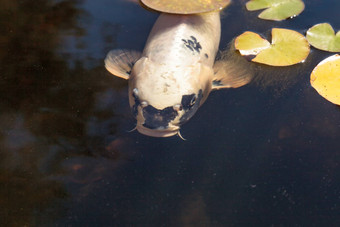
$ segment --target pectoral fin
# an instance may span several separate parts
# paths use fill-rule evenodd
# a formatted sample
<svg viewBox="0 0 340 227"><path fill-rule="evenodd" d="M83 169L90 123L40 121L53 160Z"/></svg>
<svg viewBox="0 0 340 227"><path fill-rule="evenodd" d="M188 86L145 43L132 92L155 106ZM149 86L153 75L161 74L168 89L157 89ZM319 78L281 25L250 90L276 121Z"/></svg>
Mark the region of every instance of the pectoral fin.
<svg viewBox="0 0 340 227"><path fill-rule="evenodd" d="M235 88L243 86L247 84L251 81L253 77L253 73L251 71L249 67L244 67L237 65L236 66L234 62L220 60L215 63L214 68L214 75L212 89L233 88Z"/></svg>
<svg viewBox="0 0 340 227"><path fill-rule="evenodd" d="M108 71L114 75L118 77L120 77L124 79L129 79L129 76L131 72L133 66L137 60L141 57L141 53L136 51L124 50L119 49L115 49L110 51L107 55L105 59L105 66Z"/></svg>

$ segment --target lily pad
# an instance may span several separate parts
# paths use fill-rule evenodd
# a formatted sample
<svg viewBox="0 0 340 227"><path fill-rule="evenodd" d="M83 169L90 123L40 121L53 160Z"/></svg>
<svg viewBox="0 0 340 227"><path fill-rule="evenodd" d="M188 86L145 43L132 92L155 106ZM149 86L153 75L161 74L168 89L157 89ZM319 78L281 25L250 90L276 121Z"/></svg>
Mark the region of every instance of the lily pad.
<svg viewBox="0 0 340 227"><path fill-rule="evenodd" d="M259 54L262 50L269 48L271 44L265 39L264 39L259 35L253 32L246 31L241 35L236 38L235 43L235 48L239 50L242 56L243 55L255 55Z"/></svg>
<svg viewBox="0 0 340 227"><path fill-rule="evenodd" d="M310 82L313 88L317 90L320 95L329 101L335 104L340 105L340 55L336 54L325 59L318 64L314 69L311 74L310 78Z"/></svg>
<svg viewBox="0 0 340 227"><path fill-rule="evenodd" d="M335 35L335 33L331 25L327 23L323 23L315 25L308 30L307 33L306 37L310 44L314 47L321 50L333 52L340 52L340 31L338 31Z"/></svg>
<svg viewBox="0 0 340 227"><path fill-rule="evenodd" d="M235 39L235 48L240 51L241 55L248 56L256 55L257 56L251 60L254 62L265 64L273 66L287 66L296 64L304 61L307 57L310 51L309 43L308 42L303 35L293 30L278 28L272 28L272 42L271 44L266 40L257 34L249 31L242 34Z"/></svg>
<svg viewBox="0 0 340 227"><path fill-rule="evenodd" d="M298 15L304 10L305 6L302 0L252 0L248 2L247 1L246 6L247 10L252 11L256 10L265 9L262 13L260 13L258 17L262 19L279 21L294 17Z"/></svg>
<svg viewBox="0 0 340 227"><path fill-rule="evenodd" d="M177 14L192 14L203 13L213 11L220 10L224 8L229 5L230 1L231 0L141 0L143 4L150 8L161 12Z"/></svg>

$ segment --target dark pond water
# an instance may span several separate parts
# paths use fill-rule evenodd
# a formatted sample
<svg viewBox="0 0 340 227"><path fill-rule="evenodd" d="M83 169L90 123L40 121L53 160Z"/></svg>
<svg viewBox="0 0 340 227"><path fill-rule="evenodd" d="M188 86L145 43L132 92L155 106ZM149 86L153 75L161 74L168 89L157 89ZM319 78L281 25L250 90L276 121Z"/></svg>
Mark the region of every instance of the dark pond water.
<svg viewBox="0 0 340 227"><path fill-rule="evenodd" d="M110 49L119 48L142 50L148 34L158 14L144 9L133 2L118 0L75 1L71 0L0 0L0 44L1 74L0 85L0 226L340 226L340 108L323 99L309 84L309 75L316 64L331 54L313 49L307 61L302 65L281 69L260 66L256 67L257 75L253 83L241 88L213 92L198 112L181 130L186 142L177 137L163 139L147 137L135 132L126 132L134 127L135 122L130 113L127 96L127 82L111 76L103 67L103 58ZM232 39L247 29L267 36L272 27L291 28L303 33L315 23L330 22L336 30L340 29L339 15L340 5L339 0L306 0L306 9L299 17L282 22L270 22L257 19L257 12L247 12L244 7L245 0L236 1L223 12L221 50L226 48Z"/></svg>

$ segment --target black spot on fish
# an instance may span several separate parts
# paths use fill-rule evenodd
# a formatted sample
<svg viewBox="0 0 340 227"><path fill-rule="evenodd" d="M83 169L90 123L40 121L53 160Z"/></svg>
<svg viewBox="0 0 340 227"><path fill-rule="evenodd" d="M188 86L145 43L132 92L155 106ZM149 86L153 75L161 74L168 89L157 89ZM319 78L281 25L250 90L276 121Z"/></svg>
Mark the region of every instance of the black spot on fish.
<svg viewBox="0 0 340 227"><path fill-rule="evenodd" d="M145 127L151 129L155 129L162 128L166 129L171 121L175 119L178 114L176 110L175 111L173 107L168 107L161 110L157 109L150 105L144 108L143 109L143 114L145 121L143 125Z"/></svg>
<svg viewBox="0 0 340 227"><path fill-rule="evenodd" d="M195 51L194 50L191 46L187 46L187 49L188 47L191 51Z"/></svg>
<svg viewBox="0 0 340 227"><path fill-rule="evenodd" d="M207 53L205 53L204 55L208 60L209 57Z"/></svg>
<svg viewBox="0 0 340 227"><path fill-rule="evenodd" d="M201 52L199 51L203 48L202 47L199 42L197 42L196 47L197 52Z"/></svg>
<svg viewBox="0 0 340 227"><path fill-rule="evenodd" d="M195 37L194 36L190 36L190 39L182 39L182 42L183 40L185 46L189 49L194 52L195 50L198 53L200 53L200 51L202 48L202 47Z"/></svg>
<svg viewBox="0 0 340 227"><path fill-rule="evenodd" d="M195 42L197 42L197 40L194 36L190 36L191 39Z"/></svg>
<svg viewBox="0 0 340 227"><path fill-rule="evenodd" d="M195 113L199 107L203 94L202 90L200 90L198 94L183 95L181 101L182 107L185 112L180 119L181 124L182 124L189 120Z"/></svg>

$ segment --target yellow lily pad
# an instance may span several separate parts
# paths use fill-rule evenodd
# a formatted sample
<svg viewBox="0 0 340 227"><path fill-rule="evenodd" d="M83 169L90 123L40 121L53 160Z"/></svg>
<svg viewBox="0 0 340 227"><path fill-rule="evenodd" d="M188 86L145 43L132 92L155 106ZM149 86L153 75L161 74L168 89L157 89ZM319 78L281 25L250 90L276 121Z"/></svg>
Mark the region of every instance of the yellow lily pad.
<svg viewBox="0 0 340 227"><path fill-rule="evenodd" d="M340 105L340 55L336 54L325 59L318 64L314 69L311 74L310 78L310 82L313 88L323 97L329 101L335 104Z"/></svg>
<svg viewBox="0 0 340 227"><path fill-rule="evenodd" d="M230 0L141 0L142 3L148 7L157 11L168 13L177 14L193 14L209 12L214 11L221 10L230 4Z"/></svg>
<svg viewBox="0 0 340 227"><path fill-rule="evenodd" d="M239 50L242 56L243 55L256 55L263 50L268 48L271 44L265 39L264 39L259 35L253 32L246 31L241 35L236 38L235 43L235 48Z"/></svg>
<svg viewBox="0 0 340 227"><path fill-rule="evenodd" d="M309 54L310 50L309 44L303 35L293 30L278 28L272 28L272 42L271 44L266 40L255 33L251 32L246 32L242 34L235 39L235 48L240 51L241 55L246 56L251 55L255 55L257 56L251 60L254 62L265 64L273 66L287 66L296 64L301 62L305 60Z"/></svg>
<svg viewBox="0 0 340 227"><path fill-rule="evenodd" d="M330 24L326 23L322 23L313 26L307 31L306 36L307 39L312 46L318 49L331 52L340 52L340 31L338 31L335 35L335 32Z"/></svg>
<svg viewBox="0 0 340 227"><path fill-rule="evenodd" d="M304 10L305 6L302 0L252 0L248 2L247 1L246 6L247 10L252 11L256 10L265 9L262 13L260 13L258 17L262 19L279 21L294 17L298 15Z"/></svg>

